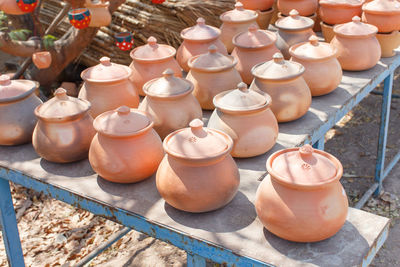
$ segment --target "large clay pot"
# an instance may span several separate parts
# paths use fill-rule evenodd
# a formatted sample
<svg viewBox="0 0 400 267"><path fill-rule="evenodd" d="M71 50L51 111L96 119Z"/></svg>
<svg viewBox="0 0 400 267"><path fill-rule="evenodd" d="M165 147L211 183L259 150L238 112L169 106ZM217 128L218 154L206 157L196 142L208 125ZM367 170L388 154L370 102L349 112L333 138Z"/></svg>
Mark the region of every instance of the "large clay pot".
<svg viewBox="0 0 400 267"><path fill-rule="evenodd" d="M40 51L42 52L37 52L32 54L32 60L35 65L38 69L45 69L51 66L52 59L51 55L49 51Z"/></svg>
<svg viewBox="0 0 400 267"><path fill-rule="evenodd" d="M400 46L400 32L398 31L394 31L390 33L377 33L377 35L376 36L380 44L381 50L381 56L384 57L391 57L395 55L397 53L393 50Z"/></svg>
<svg viewBox="0 0 400 267"><path fill-rule="evenodd" d="M91 1L93 0L86 0L85 5L89 10L91 14L91 20L89 26L90 27L99 27L106 26L110 24L112 19L109 9L110 2L105 2L105 0L94 2Z"/></svg>
<svg viewBox="0 0 400 267"><path fill-rule="evenodd" d="M259 10L264 11L269 9L273 6L274 0L241 0L240 2L242 3L244 8L246 9L255 10Z"/></svg>
<svg viewBox="0 0 400 267"><path fill-rule="evenodd" d="M216 46L211 45L208 53L193 57L189 60L188 64L191 70L189 72L186 78L194 84L194 89L193 94L197 99L203 109L210 110L214 110L213 99L214 96L221 92L235 88L238 83L242 81L239 73L235 68L237 61L233 56L226 56L218 52Z"/></svg>
<svg viewBox="0 0 400 267"><path fill-rule="evenodd" d="M377 27L366 23L362 23L359 17L355 16L352 22L336 25L334 28L335 36L330 43L338 50L338 59L343 70L358 71L366 70L374 67L381 57L381 50L380 45L376 37Z"/></svg>
<svg viewBox="0 0 400 267"><path fill-rule="evenodd" d="M277 53L273 56L273 60L263 63L261 63L253 67L252 73L255 77L250 87L250 89L263 91L270 95L272 99L271 109L279 122L286 122L295 120L306 114L311 104L311 93L309 88L302 75L304 73L305 69L300 63L284 60L282 54Z"/></svg>
<svg viewBox="0 0 400 267"><path fill-rule="evenodd" d="M33 133L32 142L34 148L41 157L49 161L63 163L76 161L87 158L90 144L95 133L93 126L93 119L88 113L91 104L88 101L67 96L65 89L60 88L55 91L55 97L35 108L35 114L38 119L38 122Z"/></svg>
<svg viewBox="0 0 400 267"><path fill-rule="evenodd" d="M83 85L80 90L78 97L89 101L92 106L88 113L95 119L100 114L106 111L112 110L122 105L126 105L133 108L139 107L139 97L137 92L133 85L130 81L129 78L132 72L130 68L126 66L110 62L110 58L106 57L102 57L100 60L100 64L89 68L85 70L81 73L81 76L84 81Z"/></svg>
<svg viewBox="0 0 400 267"><path fill-rule="evenodd" d="M267 94L261 91L257 91L247 89L247 85L243 82L238 85L238 89L231 90L223 92L214 97L214 104L216 108L212 114L208 123L208 127L222 131L226 133L232 138L234 143L231 155L234 157L240 157L245 158L260 155L266 152L275 145L278 134L278 124L276 119L269 107L271 103L271 97Z"/></svg>
<svg viewBox="0 0 400 267"><path fill-rule="evenodd" d="M17 145L31 142L33 132L36 122L36 118L34 114L34 109L43 102L35 95L35 91L38 89L39 85L37 82L26 80L10 80L9 76L1 74L0 79L0 145Z"/></svg>
<svg viewBox="0 0 400 267"><path fill-rule="evenodd" d="M198 18L195 26L187 28L181 31L180 35L183 40L177 51L176 57L177 61L184 71L188 72L190 69L187 63L190 58L194 56L202 54L207 52L210 45L216 45L218 52L228 56L228 53L225 46L220 39L221 32L218 28L211 26L205 24L205 20L202 18Z"/></svg>
<svg viewBox="0 0 400 267"><path fill-rule="evenodd" d="M178 63L175 59L176 50L171 46L163 44L158 44L156 38L151 36L147 40L147 44L136 48L131 51L130 54L132 61L129 67L133 70L130 79L141 96L145 95L142 88L145 83L155 78L161 77L164 70L170 68L174 71L175 75L182 78L182 73L181 68Z"/></svg>
<svg viewBox="0 0 400 267"><path fill-rule="evenodd" d="M342 70L340 64L337 59L337 50L327 43L319 42L317 36L311 36L308 42L297 44L291 47L289 51L292 57L292 60L301 64L305 67L305 72L303 73L303 77L310 88L312 96L319 96L327 94L335 90L340 83L342 78Z"/></svg>
<svg viewBox="0 0 400 267"><path fill-rule="evenodd" d="M323 22L330 25L341 24L351 21L354 16L361 16L362 11L361 6L362 8L363 1L357 0L320 0L319 2L320 6L319 11L320 16Z"/></svg>
<svg viewBox="0 0 400 267"><path fill-rule="evenodd" d="M258 26L257 21L258 15L256 11L243 8L243 4L240 2L236 2L235 9L225 12L219 16L222 23L221 28L221 37L220 35L221 40L225 45L230 54L234 48L234 46L232 42L232 38L237 34L242 32L247 31L248 27L254 23Z"/></svg>
<svg viewBox="0 0 400 267"><path fill-rule="evenodd" d="M278 151L271 155L267 161L267 170L269 174L260 184L257 191L255 204L257 215L267 230L284 239L297 242L314 242L326 239L336 234L345 223L348 209L348 202L346 194L339 180L342 176L343 170L340 161L330 154L324 151L313 149L309 144L299 148L291 148Z"/></svg>
<svg viewBox="0 0 400 267"><path fill-rule="evenodd" d="M251 74L251 70L253 66L259 63L271 60L273 55L277 52L279 52L278 48L275 46L276 38L276 34L272 32L265 30L259 30L255 25L251 25L248 30L248 31L240 33L233 38L233 43L235 47L231 54L239 61L235 68L239 71L243 81L247 84L251 83L253 79L253 75Z"/></svg>
<svg viewBox="0 0 400 267"><path fill-rule="evenodd" d="M238 189L240 180L238 169L235 162L230 154L233 144L232 139L226 134L220 131L207 128L203 128L203 121L196 119L190 123L190 128L185 128L174 132L167 136L163 144L166 154L157 171L156 180L156 185L160 194L168 204L178 209L190 212L204 212L214 210L220 208L230 202L234 197Z"/></svg>
<svg viewBox="0 0 400 267"><path fill-rule="evenodd" d="M301 16L309 16L315 13L316 13L318 6L318 0L277 0L277 5L278 9L282 14L287 16L290 15L290 11L294 9L298 11Z"/></svg>
<svg viewBox="0 0 400 267"><path fill-rule="evenodd" d="M290 59L289 49L292 45L303 42L307 41L310 36L315 35L313 31L314 21L311 19L306 17L300 16L297 10L292 10L289 16L281 18L276 21L275 26L278 28L276 45L283 55L285 59Z"/></svg>
<svg viewBox="0 0 400 267"><path fill-rule="evenodd" d="M139 110L145 111L150 116L154 123L154 128L163 140L168 134L174 131L188 126L191 121L196 118L202 119L202 111L199 103L192 93L194 87L192 83L184 78L174 77L174 72L170 69L165 70L163 73L163 77L154 79L146 83L143 88L146 96L139 106Z"/></svg>
<svg viewBox="0 0 400 267"><path fill-rule="evenodd" d="M93 125L97 132L92 141L89 151L89 161L94 171L108 181L120 183L131 183L143 180L151 176L157 169L164 155L161 139L153 128L153 122L148 118L144 112L124 106L122 106L115 110L105 112L95 119Z"/></svg>
<svg viewBox="0 0 400 267"><path fill-rule="evenodd" d="M17 1L15 0L1 0L0 3L0 10L7 14L12 15L20 15L28 13L28 12L29 11L25 12L17 5Z"/></svg>
<svg viewBox="0 0 400 267"><path fill-rule="evenodd" d="M363 11L362 18L364 22L374 25L378 28L378 33L391 33L389 32L400 30L400 3L395 0L375 0L370 2L363 5L362 9Z"/></svg>

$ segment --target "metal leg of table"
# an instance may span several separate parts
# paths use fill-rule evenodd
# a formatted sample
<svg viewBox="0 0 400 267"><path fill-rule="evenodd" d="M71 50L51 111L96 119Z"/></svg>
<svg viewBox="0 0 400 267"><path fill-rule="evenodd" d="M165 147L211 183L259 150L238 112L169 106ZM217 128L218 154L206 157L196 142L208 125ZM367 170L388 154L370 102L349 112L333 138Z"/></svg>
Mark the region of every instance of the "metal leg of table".
<svg viewBox="0 0 400 267"><path fill-rule="evenodd" d="M187 267L205 267L206 265L206 260L205 258L195 254L187 253Z"/></svg>
<svg viewBox="0 0 400 267"><path fill-rule="evenodd" d="M322 138L318 140L318 141L313 144L313 147L320 150L324 150L324 147L325 139L323 136Z"/></svg>
<svg viewBox="0 0 400 267"><path fill-rule="evenodd" d="M7 255L9 266L14 267L18 267L25 266L24 261L23 254L20 241L16 218L12 200L9 182L8 180L2 179L0 177L0 220L2 228L3 239Z"/></svg>

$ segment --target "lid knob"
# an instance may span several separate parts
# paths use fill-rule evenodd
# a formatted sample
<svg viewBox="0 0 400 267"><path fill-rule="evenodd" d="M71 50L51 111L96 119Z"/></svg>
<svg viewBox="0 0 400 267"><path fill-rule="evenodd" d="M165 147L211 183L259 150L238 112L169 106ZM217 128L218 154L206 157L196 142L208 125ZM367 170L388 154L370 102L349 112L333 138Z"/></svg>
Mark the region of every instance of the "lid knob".
<svg viewBox="0 0 400 267"><path fill-rule="evenodd" d="M205 25L205 19L201 17L199 17L196 22L197 22L197 25L201 25L201 26Z"/></svg>
<svg viewBox="0 0 400 267"><path fill-rule="evenodd" d="M119 106L121 107L117 108L117 110L116 110L119 115L126 115L130 113L130 108L127 106Z"/></svg>
<svg viewBox="0 0 400 267"><path fill-rule="evenodd" d="M312 35L312 37L311 35L309 39L308 39L311 44L315 46L317 46L319 43L318 37L314 35Z"/></svg>
<svg viewBox="0 0 400 267"><path fill-rule="evenodd" d="M208 49L209 53L216 53L217 51L217 47L214 45L210 45Z"/></svg>
<svg viewBox="0 0 400 267"><path fill-rule="evenodd" d="M249 32L251 33L255 33L258 29L256 25L255 24L251 24L248 29Z"/></svg>
<svg viewBox="0 0 400 267"><path fill-rule="evenodd" d="M103 65L107 66L111 65L111 62L109 57L104 57L100 58L100 63Z"/></svg>
<svg viewBox="0 0 400 267"><path fill-rule="evenodd" d="M273 55L273 59L275 63L282 63L284 62L284 58L282 54L278 52Z"/></svg>
<svg viewBox="0 0 400 267"><path fill-rule="evenodd" d="M292 9L289 13L290 17L295 18L299 16L299 13L296 9Z"/></svg>
<svg viewBox="0 0 400 267"><path fill-rule="evenodd" d="M155 46L157 43L157 39L155 37L151 36L147 39L147 43L151 46Z"/></svg>
<svg viewBox="0 0 400 267"><path fill-rule="evenodd" d="M248 87L246 86L248 85L243 82L240 82L237 86L240 91L246 93L249 91Z"/></svg>
<svg viewBox="0 0 400 267"><path fill-rule="evenodd" d="M361 18L358 16L354 16L352 19L352 21L356 23L360 23L361 22Z"/></svg>
<svg viewBox="0 0 400 267"><path fill-rule="evenodd" d="M9 76L4 74L0 76L0 85L7 85L11 84L11 81Z"/></svg>
<svg viewBox="0 0 400 267"><path fill-rule="evenodd" d="M235 5L234 4L236 10L244 10L243 4L240 2L236 2Z"/></svg>
<svg viewBox="0 0 400 267"><path fill-rule="evenodd" d="M312 146L309 144L307 144L300 147L299 152L302 155L300 156L306 157L311 156L314 150Z"/></svg>
<svg viewBox="0 0 400 267"><path fill-rule="evenodd" d="M168 68L162 73L163 77L170 77L174 75L174 71L170 68Z"/></svg>
<svg viewBox="0 0 400 267"><path fill-rule="evenodd" d="M193 133L198 136L203 137L207 134L206 133L203 128L204 124L202 120L195 118L197 119L192 120L189 124L190 127L192 132Z"/></svg>
<svg viewBox="0 0 400 267"><path fill-rule="evenodd" d="M68 99L67 92L65 89L60 87L61 88L59 88L54 92L54 96L58 98L56 99L64 100Z"/></svg>

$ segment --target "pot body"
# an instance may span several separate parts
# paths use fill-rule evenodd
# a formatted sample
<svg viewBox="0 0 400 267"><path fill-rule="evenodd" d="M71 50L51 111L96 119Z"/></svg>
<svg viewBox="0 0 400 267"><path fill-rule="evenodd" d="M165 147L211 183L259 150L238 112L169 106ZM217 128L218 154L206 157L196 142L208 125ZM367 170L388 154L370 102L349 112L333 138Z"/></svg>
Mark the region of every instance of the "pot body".
<svg viewBox="0 0 400 267"><path fill-rule="evenodd" d="M285 59L287 59L287 60L291 57L289 53L289 48L293 45L299 43L308 41L309 37L315 34L311 28L307 28L309 29L297 30L287 30L279 29L277 32L277 37L276 46L281 52Z"/></svg>
<svg viewBox="0 0 400 267"><path fill-rule="evenodd" d="M322 20L324 22L331 25L340 24L342 24L347 22L351 22L353 17L357 16L361 17L362 9L361 10L361 5L359 6L349 5L345 6L343 5L339 5L321 4L319 8L319 13Z"/></svg>
<svg viewBox="0 0 400 267"><path fill-rule="evenodd" d="M377 35L376 36L380 44L381 50L381 56L384 57L391 57L395 55L396 54L393 50L397 48L400 44L400 35L399 31L394 31L390 33L377 33Z"/></svg>
<svg viewBox="0 0 400 267"><path fill-rule="evenodd" d="M290 11L293 9L297 10L301 16L308 16L313 14L317 11L318 5L318 0L278 0L277 3L278 10L284 15L289 16Z"/></svg>
<svg viewBox="0 0 400 267"><path fill-rule="evenodd" d="M93 118L87 114L82 117L75 120L63 122L52 122L39 119L37 124L33 133L32 142L34 149L40 156L48 161L62 163L72 162L87 158L91 141L96 132L93 127Z"/></svg>
<svg viewBox="0 0 400 267"><path fill-rule="evenodd" d="M87 100L91 103L91 110L90 108L89 113L94 119L100 114L106 111L118 108L120 106L125 105L134 108L138 107L139 103L139 96L132 83L127 79L128 78L113 82L101 82L85 81L82 86L79 93L78 97Z"/></svg>
<svg viewBox="0 0 400 267"><path fill-rule="evenodd" d="M269 9L265 11L263 11L257 10L258 17L257 18L257 23L261 29L268 29L269 26L275 10L272 8Z"/></svg>
<svg viewBox="0 0 400 267"><path fill-rule="evenodd" d="M189 94L172 99L165 99L148 96L146 96L139 106L139 110L145 111L151 118L154 123L153 127L163 140L169 133L170 133L176 130L187 127L194 118L202 119L202 110L196 98L190 93Z"/></svg>
<svg viewBox="0 0 400 267"><path fill-rule="evenodd" d="M17 4L16 0L2 0L0 3L0 10L7 14L12 15L20 15L28 13L23 11L22 11L20 7Z"/></svg>
<svg viewBox="0 0 400 267"><path fill-rule="evenodd" d="M289 80L277 81L264 80L256 77L251 84L250 89L263 91L270 95L272 99L271 109L275 116L278 122L286 122L295 120L306 114L311 104L311 93L307 84L302 76L297 77Z"/></svg>
<svg viewBox="0 0 400 267"><path fill-rule="evenodd" d="M102 178L112 182L123 183L134 183L145 179L151 176L157 169L164 155L161 139L153 129L149 129L143 133L128 137L113 137L98 133L94 137L91 143L89 151L89 161L94 171L99 174Z"/></svg>
<svg viewBox="0 0 400 267"><path fill-rule="evenodd" d="M257 10L264 11L269 9L273 6L274 0L243 0L239 1L243 4L244 9Z"/></svg>
<svg viewBox="0 0 400 267"><path fill-rule="evenodd" d="M378 32L381 33L391 33L389 32L400 30L400 13L396 14L386 13L388 14L381 14L369 13L366 9L362 14L362 20L367 23L374 25L378 28Z"/></svg>
<svg viewBox="0 0 400 267"><path fill-rule="evenodd" d="M96 5L86 5L89 10L91 14L91 20L89 26L90 27L100 27L109 25L111 22L112 17L108 9L109 4L100 4Z"/></svg>
<svg viewBox="0 0 400 267"><path fill-rule="evenodd" d="M257 22L257 18L253 18L255 19L245 21L243 22L226 22L228 21L223 22L220 28L221 30L221 34L220 38L229 53L231 53L234 48L234 46L232 42L233 37L239 33L247 31L250 25L255 24L259 29Z"/></svg>
<svg viewBox="0 0 400 267"><path fill-rule="evenodd" d="M50 67L52 60L51 54L48 52L37 52L32 55L32 60L36 67L40 69L44 69Z"/></svg>
<svg viewBox="0 0 400 267"><path fill-rule="evenodd" d="M160 194L168 204L180 210L191 212L204 212L214 210L222 207L229 203L235 196L239 186L240 180L238 169L235 162L231 156L225 154L217 159L198 163L189 159L185 160L176 158L170 155L166 155L162 161L157 171L156 180L156 185Z"/></svg>
<svg viewBox="0 0 400 267"><path fill-rule="evenodd" d="M296 242L314 242L323 240L332 236L338 232L345 222L348 208L348 202L346 194L342 186L339 181L334 182L321 188L313 190L306 190L299 188L293 188L280 184L268 175L261 183L258 188L256 195L255 207L259 218L267 230L284 239Z"/></svg>
<svg viewBox="0 0 400 267"><path fill-rule="evenodd" d="M325 40L325 42L326 42L330 43L333 38L335 34L333 30L333 26L327 24L322 21L321 23L320 21L321 29L322 33Z"/></svg>
<svg viewBox="0 0 400 267"><path fill-rule="evenodd" d="M381 56L381 51L380 44L375 36L360 38L349 37L351 38L344 37L336 34L331 43L337 50L338 60L343 70L355 71L359 71L366 70L370 68L374 67L379 60Z"/></svg>

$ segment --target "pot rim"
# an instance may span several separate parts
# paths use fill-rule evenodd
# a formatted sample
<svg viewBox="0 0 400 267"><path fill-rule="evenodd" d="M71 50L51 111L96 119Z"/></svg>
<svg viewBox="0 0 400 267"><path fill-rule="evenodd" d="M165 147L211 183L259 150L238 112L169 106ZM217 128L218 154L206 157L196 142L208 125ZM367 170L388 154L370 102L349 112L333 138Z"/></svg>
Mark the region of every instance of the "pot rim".
<svg viewBox="0 0 400 267"><path fill-rule="evenodd" d="M265 63L266 62L262 62L257 64L252 67L251 72L254 77L262 80L271 81L287 81L295 79L302 76L305 71L305 67L301 64L297 62L293 61L291 61L291 63L300 65L301 68L299 73L293 75L278 79L271 79L256 75L254 72L255 69L259 66Z"/></svg>
<svg viewBox="0 0 400 267"><path fill-rule="evenodd" d="M364 3L362 0L359 4L345 3L339 3L331 1L321 0L319 2L320 7L321 6L332 8L341 7L349 9L352 9L361 7Z"/></svg>
<svg viewBox="0 0 400 267"><path fill-rule="evenodd" d="M235 35L232 39L232 42L235 47L248 50L253 50L265 48L271 46L275 44L277 40L277 37L275 33L267 30L257 29L264 32L270 37L272 38L272 42L269 44L261 45L252 47L246 46L241 45L236 42L236 38L237 39L239 35L243 34L244 32L239 33Z"/></svg>
<svg viewBox="0 0 400 267"><path fill-rule="evenodd" d="M174 47L164 44L158 44L157 42L157 45L167 47L171 52L171 54L167 56L159 58L148 59L140 58L134 56L135 51L142 47L137 47L133 49L130 53L130 56L132 60L145 63L155 63L158 61L163 61L172 58L176 55L176 50Z"/></svg>
<svg viewBox="0 0 400 267"><path fill-rule="evenodd" d="M362 7L362 9L365 14L372 15L389 16L396 16L400 15L400 8L399 10L383 11L379 10L375 10L367 9L364 4ZM389 19L390 18L383 18L385 21Z"/></svg>
<svg viewBox="0 0 400 267"><path fill-rule="evenodd" d="M337 28L344 24L338 24L334 26L333 25L333 30L335 34L334 38L338 36L341 37L349 39L363 39L373 37L378 33L378 29L375 25L369 24L370 25L374 27L375 27L374 32L371 33L366 35L360 35L348 34L344 34L337 32Z"/></svg>
<svg viewBox="0 0 400 267"><path fill-rule="evenodd" d="M328 59L337 58L338 49L336 47L332 46L331 47L333 50L333 55L328 56L319 58L315 58L300 56L296 55L294 51L297 48L302 45L309 43L308 40L307 42L303 42L293 45L289 48L289 53L292 57L300 59L306 61L310 61L314 62L328 60Z"/></svg>
<svg viewBox="0 0 400 267"><path fill-rule="evenodd" d="M198 55L194 56L193 55L190 59L189 57L188 63L187 63L191 71L192 69L204 72L219 72L232 69L233 68L237 65L238 61L237 58L230 55L226 55L232 60L232 63L229 65L220 67L208 68L197 68L193 66L193 61L197 59L197 58L202 55Z"/></svg>
<svg viewBox="0 0 400 267"><path fill-rule="evenodd" d="M102 8L107 7L107 9L110 5L110 2L109 1L105 2L92 3L91 1L86 1L85 3L85 7L90 8Z"/></svg>
<svg viewBox="0 0 400 267"><path fill-rule="evenodd" d="M184 37L184 33L189 30L189 29L193 27L189 27L184 29L180 32L180 37L185 41L195 42L199 42L210 41L215 40L219 38L221 34L221 30L218 28L210 25L206 25L210 27L211 27L219 33L218 36L210 38L200 39L192 39L186 38Z"/></svg>
<svg viewBox="0 0 400 267"><path fill-rule="evenodd" d="M0 99L0 104L3 104L15 102L26 98L28 97L36 91L39 87L39 82L35 81L20 79L18 80L14 80L16 81L20 81L25 82L23 83L29 82L33 83L33 87L30 89L19 95L11 97L5 98Z"/></svg>
<svg viewBox="0 0 400 267"><path fill-rule="evenodd" d="M91 78L87 78L85 77L84 76L90 68L88 68L82 71L80 76L85 82L102 83L111 83L119 81L122 81L129 78L132 74L132 69L129 67L124 65L120 65L127 71L127 74L122 76L118 78L111 79L105 80L100 80Z"/></svg>
<svg viewBox="0 0 400 267"><path fill-rule="evenodd" d="M254 12L255 16L254 17L243 20L231 20L223 19L223 16L227 13L233 10L230 10L223 13L219 16L219 19L224 23L240 24L245 23L252 21L258 20L257 19L259 15L255 10ZM252 9L251 11L253 11Z"/></svg>
<svg viewBox="0 0 400 267"><path fill-rule="evenodd" d="M180 98L189 94L194 90L194 85L191 81L184 79L189 82L191 88L186 91L176 95L168 95L170 96L163 95L159 95L151 93L148 92L148 87L155 81L161 78L159 77L150 80L144 84L142 88L146 95L147 96L148 96L151 98L163 99L163 100Z"/></svg>
<svg viewBox="0 0 400 267"><path fill-rule="evenodd" d="M91 107L91 103L88 101L84 99L79 98L79 100L84 101L87 106L87 108L77 113L66 116L55 118L50 118L44 117L39 114L39 109L42 107L44 103L41 104L34 109L34 113L37 118L41 120L46 122L59 123L73 121L82 117L87 114Z"/></svg>

